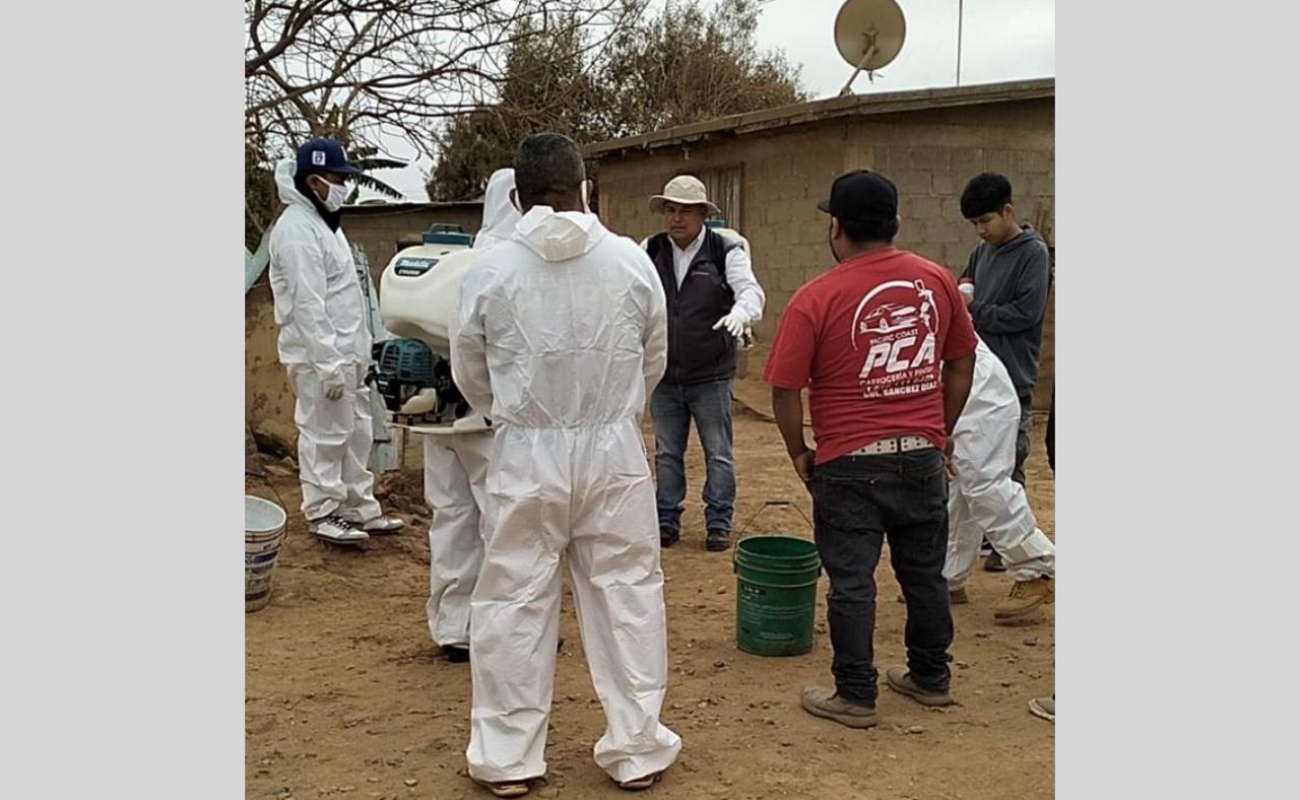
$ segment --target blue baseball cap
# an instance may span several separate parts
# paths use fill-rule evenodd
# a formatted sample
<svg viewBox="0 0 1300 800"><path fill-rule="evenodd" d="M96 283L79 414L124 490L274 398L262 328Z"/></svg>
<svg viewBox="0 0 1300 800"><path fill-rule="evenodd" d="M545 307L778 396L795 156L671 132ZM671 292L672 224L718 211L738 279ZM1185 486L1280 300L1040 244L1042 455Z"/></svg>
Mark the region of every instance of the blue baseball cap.
<svg viewBox="0 0 1300 800"><path fill-rule="evenodd" d="M321 172L347 174L361 174L361 170L348 163L343 146L337 140L329 138L314 138L301 145L297 152L297 173L302 174L313 172Z"/></svg>

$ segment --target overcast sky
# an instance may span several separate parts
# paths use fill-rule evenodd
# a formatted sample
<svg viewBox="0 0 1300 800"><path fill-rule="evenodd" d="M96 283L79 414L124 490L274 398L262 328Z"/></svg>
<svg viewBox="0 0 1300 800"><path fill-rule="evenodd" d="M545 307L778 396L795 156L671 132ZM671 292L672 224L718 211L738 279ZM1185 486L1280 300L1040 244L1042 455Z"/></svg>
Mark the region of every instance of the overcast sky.
<svg viewBox="0 0 1300 800"><path fill-rule="evenodd" d="M962 0L960 85L1050 77L1055 75L1055 0ZM801 67L801 82L815 100L835 96L854 69L839 56L833 41L833 25L843 0L774 0L763 7L757 35L760 48L780 48L792 63ZM852 85L858 95L957 85L958 0L897 0L906 18L907 37L897 58L877 73L873 84L863 72ZM419 162L404 170L375 173L414 201L428 200L424 185L431 163ZM388 149L398 159L409 159L414 153L400 142L390 142ZM705 5L713 5L716 0L703 0ZM654 5L662 6L665 0L655 0Z"/></svg>

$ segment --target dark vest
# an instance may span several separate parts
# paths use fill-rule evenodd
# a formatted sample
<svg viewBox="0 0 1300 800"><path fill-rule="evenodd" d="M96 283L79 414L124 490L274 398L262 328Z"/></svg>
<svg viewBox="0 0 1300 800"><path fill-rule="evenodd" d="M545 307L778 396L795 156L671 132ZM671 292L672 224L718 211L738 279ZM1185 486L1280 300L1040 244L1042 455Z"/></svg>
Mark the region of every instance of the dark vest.
<svg viewBox="0 0 1300 800"><path fill-rule="evenodd" d="M736 368L736 340L727 330L711 330L720 318L730 312L735 300L733 289L726 282L725 265L727 252L742 245L723 237L712 230L706 230L702 246L691 262L679 291L675 275L673 246L666 231L651 237L646 244L647 253L655 265L666 294L668 318L668 343L667 366L662 382L676 384L694 384L734 377Z"/></svg>

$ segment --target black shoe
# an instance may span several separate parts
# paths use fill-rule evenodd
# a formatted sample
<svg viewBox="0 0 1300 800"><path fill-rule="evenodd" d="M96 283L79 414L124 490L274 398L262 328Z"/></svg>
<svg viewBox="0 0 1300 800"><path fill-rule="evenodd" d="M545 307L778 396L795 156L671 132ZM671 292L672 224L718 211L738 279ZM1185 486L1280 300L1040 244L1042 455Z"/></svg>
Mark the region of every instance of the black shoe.
<svg viewBox="0 0 1300 800"><path fill-rule="evenodd" d="M711 552L718 552L725 551L730 547L729 538L730 532L725 530L715 529L707 531L706 542L706 549Z"/></svg>
<svg viewBox="0 0 1300 800"><path fill-rule="evenodd" d="M998 553L995 551L985 558L984 566L984 570L990 572L1006 572L1006 567Z"/></svg>
<svg viewBox="0 0 1300 800"><path fill-rule="evenodd" d="M677 543L680 539L680 532L676 530L672 530L665 528L660 528L660 539L661 547L666 548L670 547Z"/></svg>
<svg viewBox="0 0 1300 800"><path fill-rule="evenodd" d="M445 645L441 647L441 652L449 663L468 663L470 660L470 652L469 648L463 645ZM561 652L565 641L563 637L559 637L557 643L556 649L557 653Z"/></svg>

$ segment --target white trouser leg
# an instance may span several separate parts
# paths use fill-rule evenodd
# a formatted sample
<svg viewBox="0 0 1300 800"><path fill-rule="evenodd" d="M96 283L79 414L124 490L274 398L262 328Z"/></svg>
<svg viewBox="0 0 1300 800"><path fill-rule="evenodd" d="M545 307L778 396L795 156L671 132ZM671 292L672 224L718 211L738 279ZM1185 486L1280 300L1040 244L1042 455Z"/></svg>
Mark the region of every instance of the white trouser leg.
<svg viewBox="0 0 1300 800"><path fill-rule="evenodd" d="M433 639L439 645L468 645L469 639L471 597L483 559L485 531L481 529L485 499L484 485L492 436L490 432L449 435L424 435L423 439L425 496L434 513L429 531L431 556L430 595L427 604L428 625Z"/></svg>
<svg viewBox="0 0 1300 800"><path fill-rule="evenodd" d="M382 508L373 493L375 477L368 467L374 440L373 419L371 407L370 389L358 381L358 385L352 397L354 417L354 423L343 464L342 478L347 494L340 515L353 522L362 523L382 516Z"/></svg>
<svg viewBox="0 0 1300 800"><path fill-rule="evenodd" d="M341 511L348 499L348 487L345 481L345 467L356 423L356 392L346 392L338 401L326 398L318 372L311 365L293 364L286 369L296 397L294 419L299 432L298 441L299 474L302 488L302 512L309 521Z"/></svg>
<svg viewBox="0 0 1300 800"><path fill-rule="evenodd" d="M1014 420L986 420L984 427L960 432L955 440L953 460L957 474L950 489L961 493L969 513L969 520L1001 556L1011 577L1018 581L1054 575L1054 545L1038 528L1023 487L1010 478L1014 463L1015 429L1011 422L1018 424L1018 417Z"/></svg>
<svg viewBox="0 0 1300 800"><path fill-rule="evenodd" d="M998 542L991 540L995 548L998 548L1007 567L1008 574L1016 581L1024 581L1044 577L1054 577L1055 557L1054 543L1035 525L1029 535L1023 537L1017 543L1002 547ZM1028 509L1027 500L1023 506Z"/></svg>
<svg viewBox="0 0 1300 800"><path fill-rule="evenodd" d="M548 441L537 447L526 438L514 442L509 429L497 431L490 458L495 467L487 478L491 523L485 546L484 561L471 598L471 643L472 702L469 746L466 752L469 774L476 779L495 782L536 778L546 773L544 754L553 691L562 582L559 570L561 556L569 541L569 452Z"/></svg>
<svg viewBox="0 0 1300 800"><path fill-rule="evenodd" d="M943 573L950 592L964 587L968 581L977 560L982 537L982 531L972 518L972 514L962 491L959 477L954 477L949 484L949 526L948 549Z"/></svg>
<svg viewBox="0 0 1300 800"><path fill-rule="evenodd" d="M579 499L569 551L576 610L593 683L606 714L607 728L594 747L594 761L616 781L632 780L669 768L682 748L681 738L658 719L667 687L668 667L665 606L654 490L639 430L630 424L582 431L576 447L581 473L575 476L575 498Z"/></svg>

